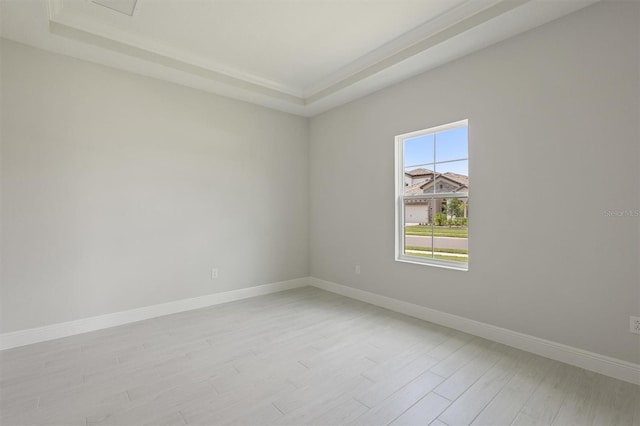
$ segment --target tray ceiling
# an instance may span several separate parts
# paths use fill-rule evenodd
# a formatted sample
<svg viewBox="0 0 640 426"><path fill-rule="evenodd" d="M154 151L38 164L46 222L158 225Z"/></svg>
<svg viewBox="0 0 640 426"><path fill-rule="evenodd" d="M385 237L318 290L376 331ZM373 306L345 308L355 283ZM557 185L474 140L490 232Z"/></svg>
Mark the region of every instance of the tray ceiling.
<svg viewBox="0 0 640 426"><path fill-rule="evenodd" d="M52 51L301 115L311 116L379 89L549 21L595 2L588 0L298 0L1 0L2 37Z"/></svg>

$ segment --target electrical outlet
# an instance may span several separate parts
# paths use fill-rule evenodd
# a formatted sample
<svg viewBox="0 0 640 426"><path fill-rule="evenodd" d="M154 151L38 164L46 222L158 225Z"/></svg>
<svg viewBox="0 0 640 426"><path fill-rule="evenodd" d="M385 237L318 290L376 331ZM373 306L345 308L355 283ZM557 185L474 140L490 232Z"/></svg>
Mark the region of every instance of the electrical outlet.
<svg viewBox="0 0 640 426"><path fill-rule="evenodd" d="M211 274L211 278L213 279L217 279L218 277L218 268L213 268Z"/></svg>
<svg viewBox="0 0 640 426"><path fill-rule="evenodd" d="M630 331L631 333L640 334L640 317L631 316L630 319Z"/></svg>
<svg viewBox="0 0 640 426"><path fill-rule="evenodd" d="M355 274L358 274L358 276L361 272L360 265L355 265Z"/></svg>

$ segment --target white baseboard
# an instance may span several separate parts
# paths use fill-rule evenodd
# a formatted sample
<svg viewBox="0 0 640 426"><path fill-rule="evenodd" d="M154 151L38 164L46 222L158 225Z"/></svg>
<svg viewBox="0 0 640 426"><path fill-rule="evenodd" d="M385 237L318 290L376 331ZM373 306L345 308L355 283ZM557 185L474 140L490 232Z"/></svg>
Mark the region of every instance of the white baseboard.
<svg viewBox="0 0 640 426"><path fill-rule="evenodd" d="M306 286L308 285L308 277L296 279L207 295L124 311L92 317L35 328L26 329L0 334L0 350L7 349L88 332L171 314L258 296Z"/></svg>
<svg viewBox="0 0 640 426"><path fill-rule="evenodd" d="M310 277L309 282L312 286L427 321L445 326L552 359L632 383L640 385L640 365L540 338L443 312L418 305L335 283Z"/></svg>
<svg viewBox="0 0 640 426"><path fill-rule="evenodd" d="M301 287L309 285L397 312L458 330L582 368L632 383L640 385L640 365L499 327L439 311L422 306L312 277L306 277L291 280L207 295L93 317L40 327L0 334L0 350L7 349L88 332L171 314Z"/></svg>

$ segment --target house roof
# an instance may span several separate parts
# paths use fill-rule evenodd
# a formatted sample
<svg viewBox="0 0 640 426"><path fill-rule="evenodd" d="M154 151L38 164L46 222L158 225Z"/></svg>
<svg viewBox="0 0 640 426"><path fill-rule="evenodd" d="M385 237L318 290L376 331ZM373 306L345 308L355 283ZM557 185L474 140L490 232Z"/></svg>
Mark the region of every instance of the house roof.
<svg viewBox="0 0 640 426"><path fill-rule="evenodd" d="M444 179L458 186L453 192L461 191L460 190L468 187L468 177L463 175L448 172L443 174L436 174L435 179L429 179L425 181L420 183L420 189L425 190L429 186L436 182L440 179Z"/></svg>
<svg viewBox="0 0 640 426"><path fill-rule="evenodd" d="M413 177L431 175L435 172L431 170L423 168L419 168L412 170L404 172L406 173L404 174Z"/></svg>
<svg viewBox="0 0 640 426"><path fill-rule="evenodd" d="M468 190L469 182L469 176L451 172L447 172L440 174L432 171L424 168L418 168L404 173L412 177L421 176L426 176L431 175L431 177L411 185L405 186L404 191L404 195L421 195L425 193L425 189L440 179L444 179L457 186L452 192L457 192L464 189Z"/></svg>
<svg viewBox="0 0 640 426"><path fill-rule="evenodd" d="M415 184L407 186L404 189L404 194L407 195L420 195L425 193L421 187L425 182L420 182Z"/></svg>
<svg viewBox="0 0 640 426"><path fill-rule="evenodd" d="M450 172L447 172L442 175L444 176L451 180L467 187L468 187L469 183L469 178L468 176Z"/></svg>
<svg viewBox="0 0 640 426"><path fill-rule="evenodd" d="M441 174L436 172L436 178L441 176L445 177L451 181L458 183L461 185L468 186L469 182L468 176L463 175L451 172L446 172ZM424 168L417 168L417 169L406 171L404 174L413 177L434 175L434 171Z"/></svg>

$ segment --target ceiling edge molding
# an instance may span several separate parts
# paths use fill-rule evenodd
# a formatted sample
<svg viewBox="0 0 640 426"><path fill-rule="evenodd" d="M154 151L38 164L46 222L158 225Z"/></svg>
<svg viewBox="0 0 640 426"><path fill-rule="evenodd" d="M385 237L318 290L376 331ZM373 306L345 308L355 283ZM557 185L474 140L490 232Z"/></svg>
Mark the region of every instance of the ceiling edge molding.
<svg viewBox="0 0 640 426"><path fill-rule="evenodd" d="M130 2L125 6L121 4L121 0L117 3L114 3L113 0L90 0L94 3L112 10L123 14L129 16L133 16L135 11L138 0L127 0Z"/></svg>
<svg viewBox="0 0 640 426"><path fill-rule="evenodd" d="M172 66L183 71L188 72L187 68L197 69L207 71L210 79L216 79L221 82L227 84L237 85L245 89L260 87L271 93L279 93L278 98L287 97L295 103L302 104L302 94L300 90L239 70L223 67L204 58L195 56L189 56L172 48L153 41L145 37L134 37L122 33L122 30L112 26L84 20L73 13L65 13L64 4L65 0L47 0L49 26L51 33L85 43L94 44L100 47L105 48L153 62L152 57L163 58L159 63L165 66ZM130 19L136 19L134 14ZM145 52L144 56L138 55ZM202 71L197 74L202 76Z"/></svg>
<svg viewBox="0 0 640 426"><path fill-rule="evenodd" d="M423 40L453 25L466 18L494 5L503 0L467 0L467 1L412 29L356 59L325 77L306 87L303 94L305 98L328 88L350 76L392 56L398 52Z"/></svg>
<svg viewBox="0 0 640 426"><path fill-rule="evenodd" d="M185 62L147 50L81 30L50 20L50 30L52 34L88 43L95 46L113 51L177 70L244 90L247 90L298 105L304 105L304 99L254 83L208 69L200 66Z"/></svg>
<svg viewBox="0 0 640 426"><path fill-rule="evenodd" d="M494 5L456 23L382 60L359 71L324 89L312 94L305 98L305 104L309 105L369 77L427 50L488 21L517 8L531 0L504 0L499 3Z"/></svg>

